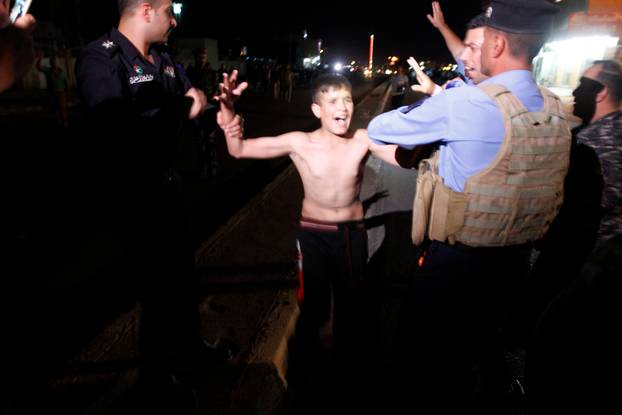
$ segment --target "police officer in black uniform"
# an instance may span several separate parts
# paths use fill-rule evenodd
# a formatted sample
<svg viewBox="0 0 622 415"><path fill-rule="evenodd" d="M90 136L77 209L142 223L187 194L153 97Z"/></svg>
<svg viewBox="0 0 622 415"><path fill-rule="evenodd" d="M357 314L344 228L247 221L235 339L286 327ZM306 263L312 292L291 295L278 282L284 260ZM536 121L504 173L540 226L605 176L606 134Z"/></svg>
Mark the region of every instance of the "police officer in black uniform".
<svg viewBox="0 0 622 415"><path fill-rule="evenodd" d="M182 125L201 114L206 104L205 95L191 86L185 76L180 73L165 46L169 32L177 26L170 0L119 0L120 24L106 35L85 47L80 54L76 67L79 92L87 112L87 126L84 140L88 141L92 191L88 198L93 212L94 231L114 235L123 258L119 267L136 290L142 306L139 346L143 373L157 373L179 377L189 375L211 363L214 355L200 337L197 287L193 273L194 259L187 230L186 217L173 169L177 150L176 138Z"/></svg>

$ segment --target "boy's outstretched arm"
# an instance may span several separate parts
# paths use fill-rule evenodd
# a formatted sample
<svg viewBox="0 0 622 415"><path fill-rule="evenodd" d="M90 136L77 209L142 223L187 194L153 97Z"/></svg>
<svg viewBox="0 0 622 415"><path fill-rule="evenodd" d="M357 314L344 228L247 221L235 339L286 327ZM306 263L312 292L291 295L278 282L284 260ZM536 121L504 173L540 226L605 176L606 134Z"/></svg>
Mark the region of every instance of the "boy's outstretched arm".
<svg viewBox="0 0 622 415"><path fill-rule="evenodd" d="M394 144L386 145L379 145L373 142L369 137L366 129L357 129L354 135L355 138L367 141L369 149L374 156L390 164L400 167L396 159L396 151L398 146Z"/></svg>
<svg viewBox="0 0 622 415"><path fill-rule="evenodd" d="M355 132L355 137L360 137L366 139L369 144L369 149L374 156L392 165L408 169L416 168L421 160L429 156L431 152L431 149L429 145L424 145L418 146L411 150L400 147L395 144L380 145L373 142L369 137L366 129L360 129Z"/></svg>
<svg viewBox="0 0 622 415"><path fill-rule="evenodd" d="M244 82L238 85L237 83L238 71L234 70L230 75L223 73L223 82L219 84L219 91L213 98L220 102L220 111L223 122L227 124L232 121L235 115L234 103L242 94L244 90L248 87L248 83Z"/></svg>
<svg viewBox="0 0 622 415"><path fill-rule="evenodd" d="M301 141L302 137L305 133L299 132L293 132L274 137L264 137L252 139L244 139L243 119L239 115L235 115L230 122L225 122L223 111L220 111L217 115L217 122L224 132L228 150L231 155L236 158L248 158L263 159L279 157L289 155L295 151L296 143Z"/></svg>

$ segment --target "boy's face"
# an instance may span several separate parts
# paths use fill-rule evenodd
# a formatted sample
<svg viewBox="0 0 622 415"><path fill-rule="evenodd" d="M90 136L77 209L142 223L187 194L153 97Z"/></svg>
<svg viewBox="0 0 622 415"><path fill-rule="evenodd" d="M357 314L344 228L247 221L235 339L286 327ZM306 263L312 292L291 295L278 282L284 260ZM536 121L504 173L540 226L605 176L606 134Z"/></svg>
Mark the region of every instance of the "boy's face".
<svg viewBox="0 0 622 415"><path fill-rule="evenodd" d="M325 92L319 94L319 103L312 103L312 110L316 117L320 119L323 128L336 135L342 136L348 133L354 107L351 91L343 87L338 89L331 87Z"/></svg>

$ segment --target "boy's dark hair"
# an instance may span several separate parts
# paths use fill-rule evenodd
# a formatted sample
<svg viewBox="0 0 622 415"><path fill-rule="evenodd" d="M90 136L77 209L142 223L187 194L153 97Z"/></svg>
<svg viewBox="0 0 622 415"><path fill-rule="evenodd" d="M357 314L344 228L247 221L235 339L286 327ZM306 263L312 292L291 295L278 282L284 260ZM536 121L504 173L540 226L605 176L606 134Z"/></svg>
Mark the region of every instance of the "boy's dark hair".
<svg viewBox="0 0 622 415"><path fill-rule="evenodd" d="M598 60L593 62L594 65L600 65L600 70L596 76L596 79L606 86L613 102L619 106L622 101L622 65L616 61L612 60Z"/></svg>
<svg viewBox="0 0 622 415"><path fill-rule="evenodd" d="M466 26L466 30L470 30L479 28L485 26L487 21L488 21L488 18L485 13L480 13L474 17L468 22Z"/></svg>
<svg viewBox="0 0 622 415"><path fill-rule="evenodd" d="M339 89L344 88L351 92L352 88L351 83L343 75L335 74L325 74L319 76L314 82L312 90L312 99L313 103L319 103L319 98L320 94L327 92L331 88Z"/></svg>
<svg viewBox="0 0 622 415"><path fill-rule="evenodd" d="M134 8L140 3L148 3L154 7L158 5L161 0L118 0L118 5L119 15L122 16Z"/></svg>

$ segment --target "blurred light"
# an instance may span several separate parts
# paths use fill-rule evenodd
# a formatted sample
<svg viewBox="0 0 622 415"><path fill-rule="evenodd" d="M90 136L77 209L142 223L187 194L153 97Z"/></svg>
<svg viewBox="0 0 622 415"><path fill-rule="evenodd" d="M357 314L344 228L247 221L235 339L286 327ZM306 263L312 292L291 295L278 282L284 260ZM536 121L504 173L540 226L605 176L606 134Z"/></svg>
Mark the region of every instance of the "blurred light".
<svg viewBox="0 0 622 415"><path fill-rule="evenodd" d="M350 65L355 65L356 63L356 61L352 60L354 61L351 61Z"/></svg>
<svg viewBox="0 0 622 415"><path fill-rule="evenodd" d="M320 49L319 53L324 53L324 49Z"/></svg>
<svg viewBox="0 0 622 415"><path fill-rule="evenodd" d="M172 2L173 12L176 16L180 16L182 12L183 6L183 4L178 2L174 2L173 4Z"/></svg>
<svg viewBox="0 0 622 415"><path fill-rule="evenodd" d="M343 65L340 63L336 63L334 66L334 70L338 72L339 72L343 69Z"/></svg>
<svg viewBox="0 0 622 415"><path fill-rule="evenodd" d="M373 69L373 59L374 47L374 43L375 37L373 33L371 36L370 34L370 41L369 56L369 60L368 67L370 71L370 73Z"/></svg>
<svg viewBox="0 0 622 415"><path fill-rule="evenodd" d="M303 39L307 39L308 38L308 34L306 30L304 30L303 33Z"/></svg>
<svg viewBox="0 0 622 415"><path fill-rule="evenodd" d="M385 72L386 75L390 75L394 73L394 71L390 69L386 69Z"/></svg>
<svg viewBox="0 0 622 415"><path fill-rule="evenodd" d="M602 59L606 49L614 47L617 45L619 38L610 36L588 36L584 37L578 37L570 39L551 42L544 47L555 53L560 54L565 58L574 60L581 59Z"/></svg>

